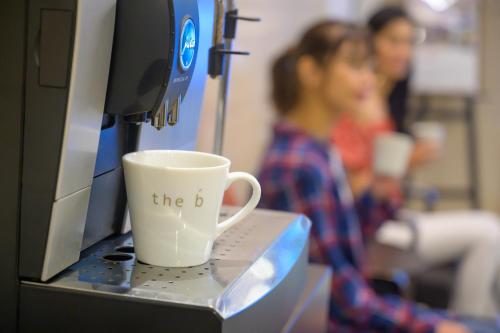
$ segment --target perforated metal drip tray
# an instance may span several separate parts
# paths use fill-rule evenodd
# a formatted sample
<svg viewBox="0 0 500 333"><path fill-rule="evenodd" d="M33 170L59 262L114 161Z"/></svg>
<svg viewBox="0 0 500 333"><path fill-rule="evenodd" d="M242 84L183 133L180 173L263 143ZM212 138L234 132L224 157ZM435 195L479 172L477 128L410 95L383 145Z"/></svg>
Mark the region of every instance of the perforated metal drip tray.
<svg viewBox="0 0 500 333"><path fill-rule="evenodd" d="M310 224L304 217L292 214L258 210L248 218L222 235L215 244L210 261L204 265L186 268L167 268L141 264L136 260L131 235L126 235L102 242L84 252L81 260L48 284L42 284L47 287L69 289L95 293L103 293L121 297L128 297L200 307L208 307L217 311L222 318L227 318L243 310L265 295L280 283L297 263L307 243ZM235 210L231 208L224 208L222 214L230 216Z"/></svg>

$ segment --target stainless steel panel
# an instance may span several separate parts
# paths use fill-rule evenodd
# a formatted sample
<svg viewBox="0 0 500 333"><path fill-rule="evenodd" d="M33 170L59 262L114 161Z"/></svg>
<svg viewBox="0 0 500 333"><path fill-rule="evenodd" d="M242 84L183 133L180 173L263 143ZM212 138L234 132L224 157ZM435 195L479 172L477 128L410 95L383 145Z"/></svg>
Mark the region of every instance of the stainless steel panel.
<svg viewBox="0 0 500 333"><path fill-rule="evenodd" d="M72 66L66 120L56 194L56 200L67 196L91 185L93 177L105 100L110 63L114 28L116 0L79 0L78 2Z"/></svg>
<svg viewBox="0 0 500 333"><path fill-rule="evenodd" d="M83 237L87 209L90 196L90 188L86 188L58 201L53 205L51 219L51 225L49 230L41 280L46 281L58 273L79 260L80 251Z"/></svg>
<svg viewBox="0 0 500 333"><path fill-rule="evenodd" d="M190 85L182 103L178 123L174 126L168 126L159 131L149 124L145 124L142 126L138 149L143 150L150 149L154 150L163 149L194 150L196 144L198 132L200 115L205 91L205 86L208 75L208 59L209 49L212 45L212 40L214 28L214 0L198 0L199 9L200 31L198 57L196 61L196 65Z"/></svg>
<svg viewBox="0 0 500 333"><path fill-rule="evenodd" d="M42 282L50 278L78 260L80 253L90 194L90 186L92 182L104 106L114 27L114 15L116 0L79 0L78 4L69 97L56 195L47 241L42 278Z"/></svg>
<svg viewBox="0 0 500 333"><path fill-rule="evenodd" d="M328 331L329 311L329 306L332 270L329 267L313 264L308 267L308 275L306 287L287 324L283 329L281 333L325 333Z"/></svg>
<svg viewBox="0 0 500 333"><path fill-rule="evenodd" d="M136 261L133 253L129 254L131 260L121 261L108 260L107 254L121 254L116 250L124 246L133 247L131 236L126 235L114 240L103 242L90 249L83 259L49 284L37 284L50 288L65 289L159 302L166 302L186 306L203 307L213 309L221 318L226 319L239 313L263 298L279 284L297 264L302 253L306 250L310 223L305 217L287 213L258 210L245 220L222 235L215 244L210 261L202 266L186 268L168 268L145 265ZM236 209L225 208L222 214L231 215ZM23 283L36 284L32 282Z"/></svg>

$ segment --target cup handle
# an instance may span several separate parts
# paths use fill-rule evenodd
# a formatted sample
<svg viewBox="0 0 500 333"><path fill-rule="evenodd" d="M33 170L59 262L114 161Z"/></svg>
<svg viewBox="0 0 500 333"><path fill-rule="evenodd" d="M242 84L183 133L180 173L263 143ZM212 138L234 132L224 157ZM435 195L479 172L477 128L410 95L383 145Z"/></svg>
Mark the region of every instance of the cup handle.
<svg viewBox="0 0 500 333"><path fill-rule="evenodd" d="M226 185L226 190L233 183L238 180L244 180L251 184L253 190L252 195L250 199L246 205L239 211L234 215L223 222L218 224L216 228L216 238L220 236L224 232L242 220L250 214L257 206L260 200L261 196L261 188L259 183L255 177L247 173L243 172L235 172L229 174Z"/></svg>

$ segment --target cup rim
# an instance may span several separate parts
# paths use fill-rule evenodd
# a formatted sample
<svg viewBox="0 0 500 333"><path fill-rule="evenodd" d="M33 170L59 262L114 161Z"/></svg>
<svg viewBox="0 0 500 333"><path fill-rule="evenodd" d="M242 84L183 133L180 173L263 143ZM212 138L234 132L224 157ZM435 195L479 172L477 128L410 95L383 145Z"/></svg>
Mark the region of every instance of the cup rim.
<svg viewBox="0 0 500 333"><path fill-rule="evenodd" d="M210 170L223 168L230 167L231 161L227 158L219 155L208 153L195 151L179 150L142 150L144 151L132 152L127 154L122 157L123 162L139 166L151 168L161 170L173 170L180 171L185 170L189 171L200 170ZM185 155L194 155L204 157L209 157L214 159L218 159L221 163L220 165L203 167L184 167L162 166L153 165L135 160L134 157L147 154L162 154Z"/></svg>

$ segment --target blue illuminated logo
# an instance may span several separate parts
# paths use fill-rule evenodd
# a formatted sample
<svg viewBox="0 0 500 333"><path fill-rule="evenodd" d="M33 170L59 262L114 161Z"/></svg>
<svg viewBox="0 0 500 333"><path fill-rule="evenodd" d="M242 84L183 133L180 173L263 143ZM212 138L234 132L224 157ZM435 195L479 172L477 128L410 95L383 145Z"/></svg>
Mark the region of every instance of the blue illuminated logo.
<svg viewBox="0 0 500 333"><path fill-rule="evenodd" d="M195 55L197 39L196 32L196 28L194 23L192 19L188 19L184 21L181 32L180 45L180 49L179 56L181 68L186 71L190 68L193 62Z"/></svg>

